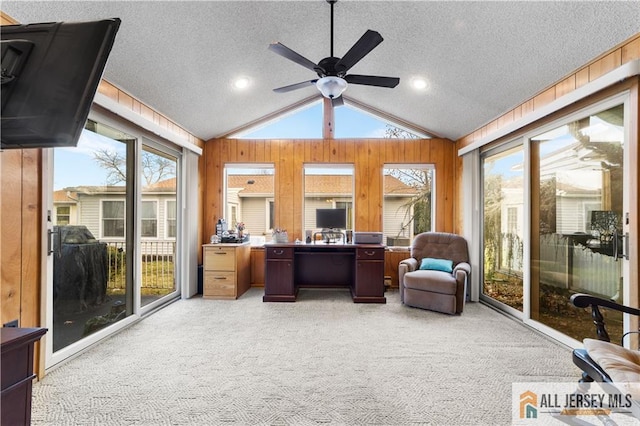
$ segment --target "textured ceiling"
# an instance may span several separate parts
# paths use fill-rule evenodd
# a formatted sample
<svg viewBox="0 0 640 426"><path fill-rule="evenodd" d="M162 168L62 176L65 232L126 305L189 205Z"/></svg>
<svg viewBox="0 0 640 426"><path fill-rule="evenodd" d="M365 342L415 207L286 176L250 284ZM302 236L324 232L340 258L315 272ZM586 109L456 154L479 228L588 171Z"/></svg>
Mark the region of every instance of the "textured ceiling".
<svg viewBox="0 0 640 426"><path fill-rule="evenodd" d="M540 2L378 1L340 0L335 6L334 54L341 57L368 28L379 31L385 40L351 69L351 73L401 77L400 85L394 89L351 85L344 94L346 98L401 119L427 132L454 140L471 132L541 91L586 63L640 31L640 7L638 2L624 1L590 2ZM284 94L274 93L271 89L315 78L314 73L269 51L268 44L277 40L316 63L330 53L330 7L325 0L287 1L124 1L46 2L2 0L0 9L22 23L89 20L118 17L122 23L104 74L106 79L173 120L195 135L205 140L226 134L319 94L313 86ZM416 75L427 79L430 85L426 91L415 91L408 82ZM250 78L250 85L244 92L234 88L232 83L239 74Z"/></svg>

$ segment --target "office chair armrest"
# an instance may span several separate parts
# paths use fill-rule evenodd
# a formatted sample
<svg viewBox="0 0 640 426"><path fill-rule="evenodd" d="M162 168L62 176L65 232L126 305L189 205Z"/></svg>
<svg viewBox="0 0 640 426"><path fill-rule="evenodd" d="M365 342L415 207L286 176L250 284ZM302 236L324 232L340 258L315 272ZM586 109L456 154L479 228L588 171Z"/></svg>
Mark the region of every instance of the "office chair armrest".
<svg viewBox="0 0 640 426"><path fill-rule="evenodd" d="M591 295L578 293L571 296L570 300L573 305L579 308L591 307L591 314L596 330L597 339L604 341L609 342L610 338L606 330L604 318L598 307L602 307L637 316L640 316L640 310L635 308L619 304L611 300L597 297Z"/></svg>

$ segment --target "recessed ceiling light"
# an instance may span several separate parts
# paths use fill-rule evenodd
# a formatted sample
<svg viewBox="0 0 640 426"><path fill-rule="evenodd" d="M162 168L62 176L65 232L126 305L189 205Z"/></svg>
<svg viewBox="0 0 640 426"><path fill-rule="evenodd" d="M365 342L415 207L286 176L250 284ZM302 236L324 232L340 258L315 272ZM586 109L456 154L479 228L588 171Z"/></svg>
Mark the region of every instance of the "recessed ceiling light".
<svg viewBox="0 0 640 426"><path fill-rule="evenodd" d="M419 90L423 90L427 89L429 85L427 81L424 78L420 77L415 77L411 79L411 85L414 89Z"/></svg>
<svg viewBox="0 0 640 426"><path fill-rule="evenodd" d="M236 89L246 89L249 85L250 82L248 78L244 77L240 77L236 79L233 84Z"/></svg>

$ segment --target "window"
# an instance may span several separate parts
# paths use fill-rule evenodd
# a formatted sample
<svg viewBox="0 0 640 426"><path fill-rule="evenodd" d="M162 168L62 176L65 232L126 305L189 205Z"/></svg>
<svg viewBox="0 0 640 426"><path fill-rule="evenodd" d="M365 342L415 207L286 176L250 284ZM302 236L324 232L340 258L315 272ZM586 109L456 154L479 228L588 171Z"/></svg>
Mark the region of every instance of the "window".
<svg viewBox="0 0 640 426"><path fill-rule="evenodd" d="M107 238L111 237L124 238L125 234L125 201L106 201L102 201L102 236Z"/></svg>
<svg viewBox="0 0 640 426"><path fill-rule="evenodd" d="M434 170L432 165L386 165L383 170L384 186L383 192L384 198L383 203L383 232L386 238L386 244L390 246L409 246L412 238L417 234L433 230L433 222Z"/></svg>
<svg viewBox="0 0 640 426"><path fill-rule="evenodd" d="M141 208L141 236L149 238L157 237L157 201L142 201Z"/></svg>
<svg viewBox="0 0 640 426"><path fill-rule="evenodd" d="M166 227L167 231L166 234L167 238L175 238L177 234L176 235L177 217L177 208L176 204L177 204L175 200L169 200L166 204Z"/></svg>
<svg viewBox="0 0 640 426"><path fill-rule="evenodd" d="M237 222L243 222L245 226L245 233L250 234L252 239L256 243L264 243L265 236L271 236L271 230L274 226L274 191L275 185L273 164L230 164L225 167L225 218L229 229L234 229Z"/></svg>
<svg viewBox="0 0 640 426"><path fill-rule="evenodd" d="M353 195L354 187L353 166L349 164L333 164L329 165L312 164L304 166L304 215L303 222L305 230L316 232L322 231L316 223L316 209L346 209L346 229L353 229Z"/></svg>
<svg viewBox="0 0 640 426"><path fill-rule="evenodd" d="M323 105L322 101L316 101L288 114L282 114L276 119L268 123L262 123L231 136L232 138L253 139L317 139L322 138L323 119ZM335 119L335 138L427 138L431 136L416 130L406 130L399 124L394 123L387 118L380 116L349 103L345 103L346 106L334 109Z"/></svg>
<svg viewBox="0 0 640 426"><path fill-rule="evenodd" d="M60 226L69 225L70 223L70 207L68 206L60 206L56 208L56 224Z"/></svg>

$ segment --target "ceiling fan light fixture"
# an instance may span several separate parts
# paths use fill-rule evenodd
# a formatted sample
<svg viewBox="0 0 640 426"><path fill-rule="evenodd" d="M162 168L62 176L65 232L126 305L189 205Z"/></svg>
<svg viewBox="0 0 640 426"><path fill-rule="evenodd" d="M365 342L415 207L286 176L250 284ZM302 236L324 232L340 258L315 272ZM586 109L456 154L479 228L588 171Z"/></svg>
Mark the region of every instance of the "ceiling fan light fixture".
<svg viewBox="0 0 640 426"><path fill-rule="evenodd" d="M347 89L347 82L342 78L334 76L328 76L320 78L316 83L316 86L323 96L327 98L332 99L340 97L343 92Z"/></svg>

